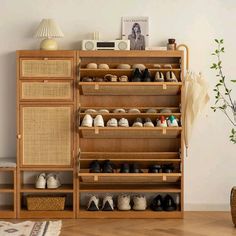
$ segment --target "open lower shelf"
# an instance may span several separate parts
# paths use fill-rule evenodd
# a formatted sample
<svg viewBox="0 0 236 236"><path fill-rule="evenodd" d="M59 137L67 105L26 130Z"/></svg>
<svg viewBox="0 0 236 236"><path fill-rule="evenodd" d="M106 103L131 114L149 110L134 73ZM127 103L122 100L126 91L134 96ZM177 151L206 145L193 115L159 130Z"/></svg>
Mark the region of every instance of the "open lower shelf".
<svg viewBox="0 0 236 236"><path fill-rule="evenodd" d="M65 210L59 211L30 211L26 209L21 209L19 212L19 217L22 218L38 218L42 219L49 218L53 218L57 219L62 218L74 218L74 212L72 208L66 208Z"/></svg>
<svg viewBox="0 0 236 236"><path fill-rule="evenodd" d="M161 193L181 193L181 189L179 184L148 184L150 183L144 184L117 184L93 184L81 183L80 186L80 192L86 192L84 193L95 192L107 193L110 192L134 192Z"/></svg>
<svg viewBox="0 0 236 236"><path fill-rule="evenodd" d="M14 185L12 184L0 184L0 192L14 192Z"/></svg>
<svg viewBox="0 0 236 236"><path fill-rule="evenodd" d="M81 95L131 95L129 96L135 95L133 96L140 95L157 95L161 96L165 95L167 96L172 95L176 95L180 94L181 89L182 85L182 82L79 82L78 84Z"/></svg>
<svg viewBox="0 0 236 236"><path fill-rule="evenodd" d="M182 127L168 127L166 128L158 127L109 127L79 127L79 133L81 138L134 138L165 138L175 138L180 136L182 129Z"/></svg>
<svg viewBox="0 0 236 236"><path fill-rule="evenodd" d="M31 192L29 193L38 192L43 192L48 193L46 192L57 193L68 193L73 192L73 185L71 184L64 184L58 188L56 189L47 189L49 188L41 189L36 189L34 184L23 184L25 185L21 186L20 192Z"/></svg>
<svg viewBox="0 0 236 236"><path fill-rule="evenodd" d="M11 218L11 219L16 217L13 205L3 205L5 206L0 206L0 218Z"/></svg>
<svg viewBox="0 0 236 236"><path fill-rule="evenodd" d="M180 179L182 175L181 173L97 173L99 174L93 173L80 173L79 171L78 175L82 182L91 183L122 183L120 182L127 183L145 183L172 182L178 182Z"/></svg>
<svg viewBox="0 0 236 236"><path fill-rule="evenodd" d="M149 210L141 211L133 211L135 210L127 211L120 211L116 210L112 211L88 211L84 208L81 208L78 213L78 218L127 218L173 218L183 218L183 211L164 212L158 212Z"/></svg>

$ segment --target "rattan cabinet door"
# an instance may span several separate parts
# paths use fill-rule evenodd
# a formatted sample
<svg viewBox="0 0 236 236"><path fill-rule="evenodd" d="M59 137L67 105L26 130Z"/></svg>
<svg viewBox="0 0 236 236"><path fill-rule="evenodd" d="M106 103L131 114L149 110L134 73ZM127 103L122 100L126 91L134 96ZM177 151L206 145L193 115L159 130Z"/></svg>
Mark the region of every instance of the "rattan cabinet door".
<svg viewBox="0 0 236 236"><path fill-rule="evenodd" d="M73 79L73 59L71 58L41 58L37 59L27 58L29 59L25 58L24 59L20 59L20 78L69 78Z"/></svg>
<svg viewBox="0 0 236 236"><path fill-rule="evenodd" d="M54 166L71 166L73 141L73 124L72 126L73 107L68 105L69 106L45 106L41 105L35 106L25 105L20 107L20 131L21 135L20 146L20 160L21 166Z"/></svg>

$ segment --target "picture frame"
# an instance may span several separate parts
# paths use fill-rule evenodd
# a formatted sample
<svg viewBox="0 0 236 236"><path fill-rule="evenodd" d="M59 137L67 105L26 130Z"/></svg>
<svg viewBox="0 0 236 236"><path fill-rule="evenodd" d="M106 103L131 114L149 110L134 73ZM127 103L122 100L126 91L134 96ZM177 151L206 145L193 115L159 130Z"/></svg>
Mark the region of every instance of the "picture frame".
<svg viewBox="0 0 236 236"><path fill-rule="evenodd" d="M129 39L130 41L130 50L146 50L144 49L148 46L149 40L149 18L147 17L122 17L122 39Z"/></svg>

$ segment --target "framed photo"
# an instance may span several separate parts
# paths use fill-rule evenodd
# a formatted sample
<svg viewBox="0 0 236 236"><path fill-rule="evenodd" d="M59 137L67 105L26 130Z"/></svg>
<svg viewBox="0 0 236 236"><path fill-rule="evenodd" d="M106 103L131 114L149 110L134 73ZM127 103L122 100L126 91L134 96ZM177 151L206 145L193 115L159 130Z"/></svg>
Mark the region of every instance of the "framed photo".
<svg viewBox="0 0 236 236"><path fill-rule="evenodd" d="M146 49L144 48L148 46L149 32L149 18L147 17L122 17L122 39L129 39L130 41L130 49L133 50L144 50Z"/></svg>

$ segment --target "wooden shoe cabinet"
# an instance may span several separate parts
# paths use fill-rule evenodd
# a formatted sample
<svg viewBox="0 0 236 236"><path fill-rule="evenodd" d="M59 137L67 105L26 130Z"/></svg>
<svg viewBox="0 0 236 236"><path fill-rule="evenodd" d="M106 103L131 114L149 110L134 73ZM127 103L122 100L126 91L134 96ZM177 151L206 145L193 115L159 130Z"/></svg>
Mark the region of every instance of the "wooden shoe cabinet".
<svg viewBox="0 0 236 236"><path fill-rule="evenodd" d="M76 51L18 51L17 56L17 151L17 201L18 209L17 214L18 218L74 218L76 209L76 186L75 182L76 178L75 157L75 118L76 92L75 88L76 76ZM26 196L29 195L37 196L42 195L56 195L58 194L66 196L65 211L28 211L26 205ZM57 189L35 189L35 182L36 176L42 172L49 173L57 173L61 176L62 186Z"/></svg>
<svg viewBox="0 0 236 236"><path fill-rule="evenodd" d="M156 125L156 119L161 116L160 109L169 108L174 116L181 120L182 86L184 58L183 51L17 51L17 58L17 193L16 198L18 218L145 218L183 218L183 134L183 127L152 128L140 127L118 127L88 128L79 126L85 114L85 110L90 108L98 110L102 108L108 109L110 113L102 115L105 123L111 118L119 119L123 117L129 120L130 126L137 117L145 118L149 117ZM124 192L132 194L139 193L147 194L151 198L159 194L170 194L179 197L178 210L173 212L155 212L148 209L144 211L132 211L90 212L86 210L86 197L92 194L100 195L110 193L115 196ZM178 82L81 82L83 76L102 77L107 74L113 74L119 76L126 75L131 78L132 69L116 69L121 62L132 65L141 63L148 67L153 77L158 70L165 74L168 69L157 69L155 65L171 64L173 73L178 77ZM66 195L66 205L64 211L30 211L26 209L25 199L27 195L54 195L61 194ZM36 189L34 185L36 176L43 172L58 172L62 177L62 186L57 189ZM117 165L117 171L111 174L103 173L95 174L89 172L89 164L94 160L102 161L108 159ZM155 164L167 164L172 163L176 170L172 173L160 173L154 174L148 173L148 166ZM136 174L131 173L123 174L119 173L120 164L125 163L138 163L144 173ZM141 114L121 113L111 113L116 108L139 108ZM91 62L99 64L105 63L109 65L110 69L87 69L86 65ZM158 113L146 113L147 108L156 108ZM99 113L95 113L91 115L94 117Z"/></svg>
<svg viewBox="0 0 236 236"><path fill-rule="evenodd" d="M168 128L154 127L149 128L145 127L80 127L82 119L85 115L85 110L90 108L97 110L104 108L111 112L107 114L102 114L105 124L109 119L114 118L118 120L123 117L128 119L130 126L137 117L145 118L149 117L156 126L156 119L162 115L168 116L172 114L160 114L161 108L169 108L176 117L181 120L181 111L183 67L183 51L130 51L126 52L112 51L80 51L77 53L78 71L78 90L79 92L77 101L78 119L78 177L77 217L82 218L183 218L183 142L182 127L166 127ZM152 198L158 194L172 194L179 199L177 211L169 212L157 212L149 210L149 208L145 211L119 211L117 210L109 212L100 211L92 212L86 210L86 204L91 193L100 196L103 194L109 193L116 197L120 193L125 193L132 194L141 193L149 195ZM116 69L118 64L141 64L146 66L154 77L158 70L155 64L160 64L163 68L164 64L172 64L172 71L178 79L178 82L84 82L81 79L86 76L91 77L103 77L107 74L113 74L118 76L127 75L130 79L133 69ZM93 160L97 160L101 162L108 159L118 167L115 173L89 173L89 165ZM172 173L148 173L148 166L155 164L166 164L172 163L176 170ZM119 168L122 163L138 163L140 167L144 172L139 174L129 173L119 173ZM138 108L141 112L140 114L122 113L111 113L116 108L123 108L127 110L131 108ZM100 69L86 69L87 63L108 64L110 69L106 70ZM145 113L150 108L156 108L159 113ZM168 69L158 69L163 73L166 73ZM93 118L100 113L92 113Z"/></svg>

